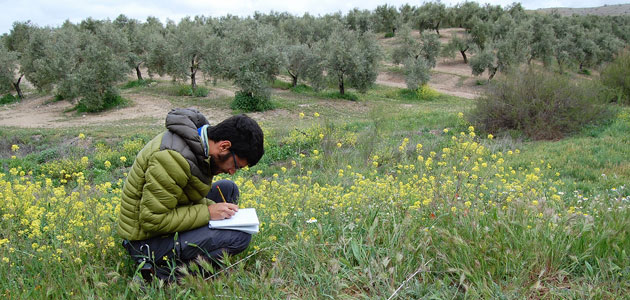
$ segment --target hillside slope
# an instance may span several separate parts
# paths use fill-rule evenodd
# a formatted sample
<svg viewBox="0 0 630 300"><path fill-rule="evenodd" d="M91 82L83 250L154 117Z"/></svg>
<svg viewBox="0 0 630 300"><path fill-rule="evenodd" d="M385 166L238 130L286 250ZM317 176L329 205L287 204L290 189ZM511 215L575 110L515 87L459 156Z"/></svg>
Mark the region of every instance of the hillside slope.
<svg viewBox="0 0 630 300"><path fill-rule="evenodd" d="M581 15L587 15L610 16L630 16L630 3L626 4L606 5L598 7L578 8L557 7L553 8L547 8L534 10L534 12L547 13L551 13L556 12L562 16Z"/></svg>

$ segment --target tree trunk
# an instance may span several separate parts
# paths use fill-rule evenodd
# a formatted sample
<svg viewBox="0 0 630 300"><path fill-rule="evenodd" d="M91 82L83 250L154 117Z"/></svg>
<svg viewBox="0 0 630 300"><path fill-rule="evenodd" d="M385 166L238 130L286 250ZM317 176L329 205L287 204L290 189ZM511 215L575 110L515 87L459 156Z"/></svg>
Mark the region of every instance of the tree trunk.
<svg viewBox="0 0 630 300"><path fill-rule="evenodd" d="M297 86L298 76L293 74L290 70L287 70L288 74L291 76L292 80L292 87L296 87Z"/></svg>
<svg viewBox="0 0 630 300"><path fill-rule="evenodd" d="M137 76L138 81L139 80L143 80L142 74L140 70L140 68L139 68L142 63L138 64L135 68Z"/></svg>
<svg viewBox="0 0 630 300"><path fill-rule="evenodd" d="M439 28L441 21L438 21L438 22L435 27L435 30L439 38L440 35L439 30Z"/></svg>
<svg viewBox="0 0 630 300"><path fill-rule="evenodd" d="M191 75L191 87L193 91L195 91L197 86L196 83L196 72L192 72Z"/></svg>
<svg viewBox="0 0 630 300"><path fill-rule="evenodd" d="M466 54L465 53L468 49L467 47L466 49L462 51L461 49L460 52L463 58L465 64L467 64L468 63Z"/></svg>
<svg viewBox="0 0 630 300"><path fill-rule="evenodd" d="M13 83L13 86L15 89L19 98L22 99L23 99L23 95L22 91L20 87L20 83L22 78L24 75L20 75L20 76L17 81L18 82Z"/></svg>
<svg viewBox="0 0 630 300"><path fill-rule="evenodd" d="M343 75L339 75L338 79L339 91L341 95L344 95L345 91L344 84Z"/></svg>
<svg viewBox="0 0 630 300"><path fill-rule="evenodd" d="M583 69L583 62L580 62L579 66L579 70L582 71Z"/></svg>
<svg viewBox="0 0 630 300"><path fill-rule="evenodd" d="M196 73L195 60L195 56L193 56L193 57L191 60L191 65L190 69L191 73L190 77L191 79L191 87L193 91L195 91L197 86L196 83Z"/></svg>
<svg viewBox="0 0 630 300"><path fill-rule="evenodd" d="M488 81L492 80L495 75L496 75L498 68L499 67L494 67L496 68L492 68Z"/></svg>

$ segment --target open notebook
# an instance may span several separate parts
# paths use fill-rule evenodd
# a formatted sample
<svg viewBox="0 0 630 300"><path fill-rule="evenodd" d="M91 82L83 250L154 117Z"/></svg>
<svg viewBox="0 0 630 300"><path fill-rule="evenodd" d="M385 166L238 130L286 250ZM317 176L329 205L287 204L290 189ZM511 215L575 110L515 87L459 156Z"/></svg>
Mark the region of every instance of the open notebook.
<svg viewBox="0 0 630 300"><path fill-rule="evenodd" d="M256 212L255 208L240 208L231 218L227 219L214 221L209 221L209 228L214 229L224 229L237 230L252 234L259 232L259 221Z"/></svg>

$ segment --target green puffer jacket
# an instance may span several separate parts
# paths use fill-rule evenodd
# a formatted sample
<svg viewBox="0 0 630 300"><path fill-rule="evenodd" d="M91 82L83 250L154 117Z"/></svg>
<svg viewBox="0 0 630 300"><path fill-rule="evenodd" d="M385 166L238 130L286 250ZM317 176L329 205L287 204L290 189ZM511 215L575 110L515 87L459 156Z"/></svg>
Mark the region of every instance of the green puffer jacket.
<svg viewBox="0 0 630 300"><path fill-rule="evenodd" d="M212 177L197 130L208 122L202 114L193 109L173 109L166 117L166 131L155 137L140 151L135 160L124 185L117 229L120 236L128 240L141 240L170 233L191 230L208 224L210 219L208 207L213 202L205 197L210 190Z"/></svg>

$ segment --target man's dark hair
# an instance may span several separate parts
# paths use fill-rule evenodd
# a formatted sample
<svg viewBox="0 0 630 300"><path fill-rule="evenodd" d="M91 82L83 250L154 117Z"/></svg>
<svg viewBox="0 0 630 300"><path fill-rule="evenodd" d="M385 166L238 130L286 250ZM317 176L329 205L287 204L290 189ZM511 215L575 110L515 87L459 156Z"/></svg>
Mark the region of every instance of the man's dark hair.
<svg viewBox="0 0 630 300"><path fill-rule="evenodd" d="M243 114L240 114L229 118L221 122L215 126L210 126L207 130L208 138L216 142L227 140L231 142L231 150L238 156L247 160L249 166L255 166L264 154L263 143L264 143L262 130L256 121Z"/></svg>

